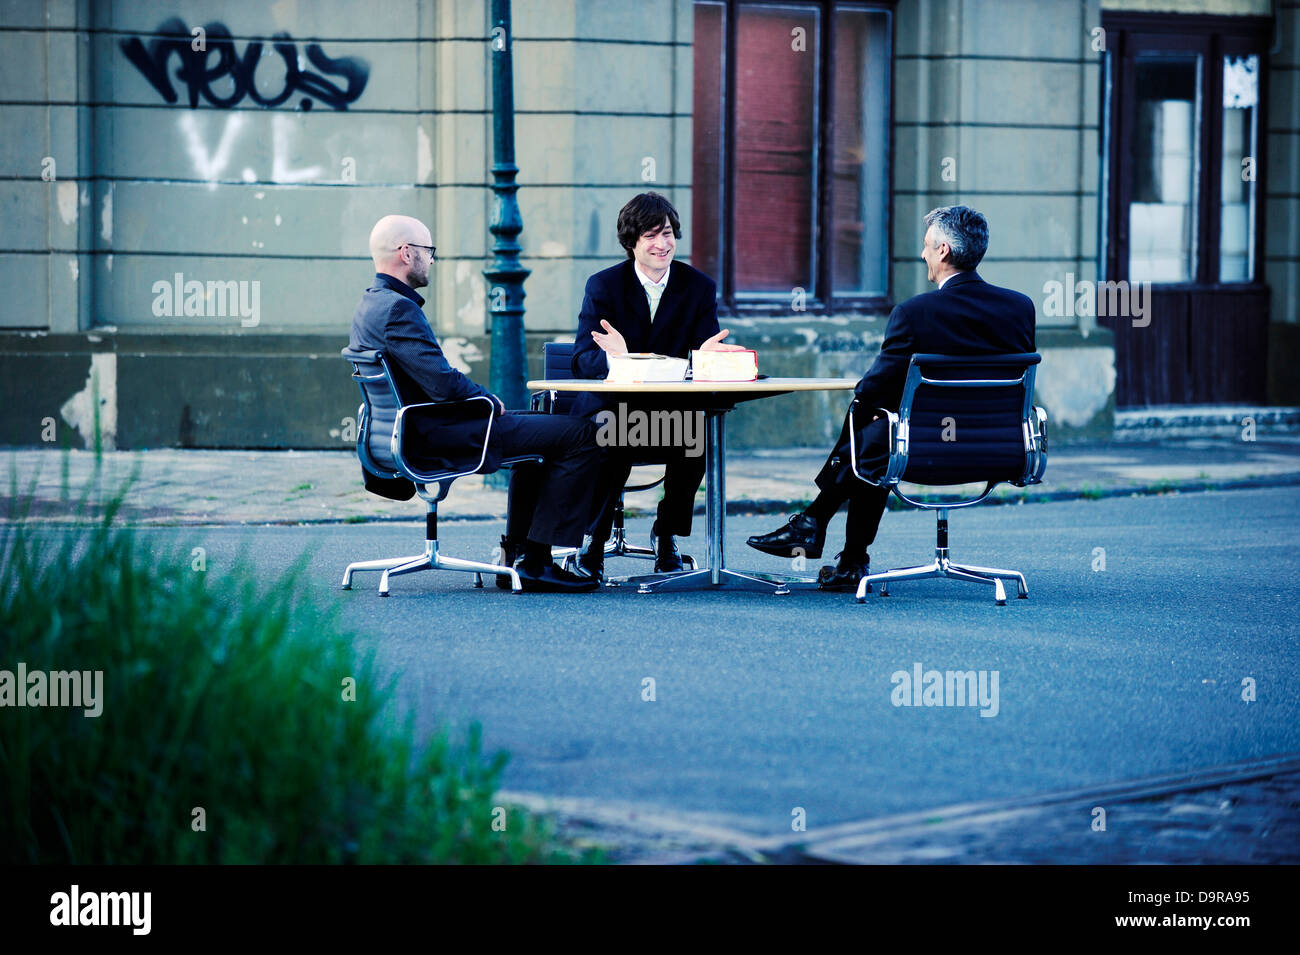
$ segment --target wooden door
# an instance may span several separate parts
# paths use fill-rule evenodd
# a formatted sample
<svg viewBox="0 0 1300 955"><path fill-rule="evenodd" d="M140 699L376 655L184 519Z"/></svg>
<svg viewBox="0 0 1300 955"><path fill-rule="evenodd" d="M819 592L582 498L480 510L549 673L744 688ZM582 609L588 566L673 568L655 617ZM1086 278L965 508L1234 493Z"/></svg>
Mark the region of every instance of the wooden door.
<svg viewBox="0 0 1300 955"><path fill-rule="evenodd" d="M1104 140L1106 169L1104 278L1125 284L1136 302L1145 302L1145 315L1100 315L1097 321L1115 332L1118 406L1264 402L1269 290L1256 278L1262 255L1263 94L1266 43L1257 18L1132 15L1106 16L1107 40Z"/></svg>

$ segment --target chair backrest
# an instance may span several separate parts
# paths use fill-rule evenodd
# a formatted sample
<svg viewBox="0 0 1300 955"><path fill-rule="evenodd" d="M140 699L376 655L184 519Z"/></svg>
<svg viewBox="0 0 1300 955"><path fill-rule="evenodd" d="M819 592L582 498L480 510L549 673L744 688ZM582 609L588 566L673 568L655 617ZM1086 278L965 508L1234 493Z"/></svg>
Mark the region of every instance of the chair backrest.
<svg viewBox="0 0 1300 955"><path fill-rule="evenodd" d="M544 378L553 380L570 379L574 378L571 363L575 342L551 341L543 344ZM555 392L550 404L550 412L560 414L569 414L578 396L577 392Z"/></svg>
<svg viewBox="0 0 1300 955"><path fill-rule="evenodd" d="M393 437L396 418L402 403L384 356L377 350L363 351L346 348L341 353L353 366L353 378L358 382L363 400L358 424L357 453L364 468L380 477L391 478L402 477L393 454Z"/></svg>
<svg viewBox="0 0 1300 955"><path fill-rule="evenodd" d="M1036 366L1041 361L1039 354L1027 353L971 357L913 354L899 410L908 438L907 465L900 479L911 483L931 485L954 485L980 481L1020 483L1033 469L1027 456L1037 452L1029 446L1034 411L1032 401Z"/></svg>

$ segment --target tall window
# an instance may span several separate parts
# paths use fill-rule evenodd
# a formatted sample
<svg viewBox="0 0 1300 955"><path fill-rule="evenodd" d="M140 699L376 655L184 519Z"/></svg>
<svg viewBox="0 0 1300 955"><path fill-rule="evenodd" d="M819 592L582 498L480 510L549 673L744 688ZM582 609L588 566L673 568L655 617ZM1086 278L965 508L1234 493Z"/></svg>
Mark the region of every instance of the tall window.
<svg viewBox="0 0 1300 955"><path fill-rule="evenodd" d="M787 311L793 302L811 310L870 306L888 298L891 10L863 3L701 0L695 4L694 74L693 263L717 279L723 308Z"/></svg>
<svg viewBox="0 0 1300 955"><path fill-rule="evenodd" d="M1247 169L1256 162L1258 138L1260 57L1254 54L1241 56L1227 55L1222 57L1223 87L1219 281L1224 282L1254 280L1256 221L1256 191L1257 175L1246 175Z"/></svg>

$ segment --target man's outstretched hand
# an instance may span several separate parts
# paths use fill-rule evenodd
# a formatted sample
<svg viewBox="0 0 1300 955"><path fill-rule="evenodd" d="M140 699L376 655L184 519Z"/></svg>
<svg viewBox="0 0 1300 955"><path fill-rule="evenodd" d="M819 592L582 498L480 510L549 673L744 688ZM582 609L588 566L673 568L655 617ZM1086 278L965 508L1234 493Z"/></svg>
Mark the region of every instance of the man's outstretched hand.
<svg viewBox="0 0 1300 955"><path fill-rule="evenodd" d="M734 351L747 350L741 345L723 343L721 340L729 335L729 329L723 328L720 332L704 341L700 346L698 350L705 351Z"/></svg>
<svg viewBox="0 0 1300 955"><path fill-rule="evenodd" d="M621 333L606 320L602 319L600 323L605 330L605 334L593 330L591 334L596 343L607 355L617 357L628 353L627 345Z"/></svg>

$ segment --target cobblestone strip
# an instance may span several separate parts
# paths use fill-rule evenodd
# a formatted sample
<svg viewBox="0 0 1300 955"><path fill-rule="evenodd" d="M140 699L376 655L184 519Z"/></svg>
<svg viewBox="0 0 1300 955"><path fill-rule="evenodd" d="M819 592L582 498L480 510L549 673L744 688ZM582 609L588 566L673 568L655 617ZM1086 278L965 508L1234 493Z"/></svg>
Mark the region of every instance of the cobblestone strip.
<svg viewBox="0 0 1300 955"><path fill-rule="evenodd" d="M1289 754L1176 776L1165 776L1044 796L962 805L827 827L797 837L762 838L737 830L728 818L525 793L501 793L502 799L551 818L561 839L575 847L599 846L610 863L628 864L1300 864L1300 754Z"/></svg>
<svg viewBox="0 0 1300 955"><path fill-rule="evenodd" d="M856 834L811 833L805 845L789 847L811 861L869 864L928 863L1125 864L1272 864L1300 862L1300 757L1292 755L1181 777L1157 779L1043 798L1036 803L1017 801L981 808L963 807L868 823Z"/></svg>

